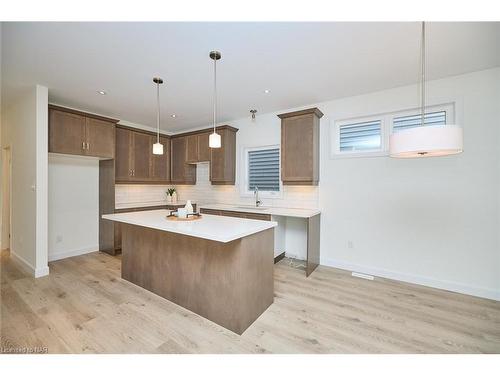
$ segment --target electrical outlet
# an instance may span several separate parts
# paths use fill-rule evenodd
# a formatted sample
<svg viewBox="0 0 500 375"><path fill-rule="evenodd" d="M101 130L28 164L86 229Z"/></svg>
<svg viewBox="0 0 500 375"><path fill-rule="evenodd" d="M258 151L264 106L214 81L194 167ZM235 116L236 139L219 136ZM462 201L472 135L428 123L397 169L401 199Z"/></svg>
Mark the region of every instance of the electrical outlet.
<svg viewBox="0 0 500 375"><path fill-rule="evenodd" d="M347 245L349 249L353 249L354 247L353 242L352 240L348 240Z"/></svg>

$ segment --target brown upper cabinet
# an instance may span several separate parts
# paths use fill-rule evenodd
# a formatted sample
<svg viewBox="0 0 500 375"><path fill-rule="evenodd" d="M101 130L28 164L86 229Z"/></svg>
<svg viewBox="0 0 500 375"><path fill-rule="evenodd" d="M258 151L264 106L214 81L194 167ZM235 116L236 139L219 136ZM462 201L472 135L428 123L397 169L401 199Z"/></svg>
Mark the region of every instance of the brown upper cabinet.
<svg viewBox="0 0 500 375"><path fill-rule="evenodd" d="M202 132L191 134L186 136L186 163L210 162L209 136L210 132L206 131Z"/></svg>
<svg viewBox="0 0 500 375"><path fill-rule="evenodd" d="M112 159L115 155L115 125L118 120L103 117L49 104L49 152L56 153L98 157L104 159Z"/></svg>
<svg viewBox="0 0 500 375"><path fill-rule="evenodd" d="M157 139L154 133L118 126L116 130L116 150L115 173L115 179L116 183L164 183L166 184L170 182L170 140L168 136L160 136L160 141L164 146L164 151L163 155L153 155L152 148Z"/></svg>
<svg viewBox="0 0 500 375"><path fill-rule="evenodd" d="M171 180L172 184L192 185L196 184L196 165L187 163L189 136L176 136L171 138Z"/></svg>
<svg viewBox="0 0 500 375"><path fill-rule="evenodd" d="M164 136L160 136L160 142L163 146L163 155L152 155L151 168L151 179L156 182L170 182L170 138ZM153 146L153 144L157 142L157 137L152 136L151 141L151 151Z"/></svg>
<svg viewBox="0 0 500 375"><path fill-rule="evenodd" d="M218 128L217 129L217 133L221 135L221 148L211 149L210 168L210 180L213 185L235 185L236 150L236 133L238 129L228 126L223 126Z"/></svg>
<svg viewBox="0 0 500 375"><path fill-rule="evenodd" d="M201 162L206 162L210 161L210 156L211 154L209 146L209 136L210 132L205 132L197 135L198 157L198 161Z"/></svg>
<svg viewBox="0 0 500 375"><path fill-rule="evenodd" d="M313 108L304 110L277 115L281 118L281 177L284 185L317 185L319 180L319 147L320 119L324 114L317 108Z"/></svg>

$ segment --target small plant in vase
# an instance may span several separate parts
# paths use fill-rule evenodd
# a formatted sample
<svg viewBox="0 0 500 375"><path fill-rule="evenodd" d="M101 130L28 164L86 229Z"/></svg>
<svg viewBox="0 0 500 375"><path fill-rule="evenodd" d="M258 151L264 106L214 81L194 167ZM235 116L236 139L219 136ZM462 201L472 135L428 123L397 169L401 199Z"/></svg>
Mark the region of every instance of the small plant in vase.
<svg viewBox="0 0 500 375"><path fill-rule="evenodd" d="M177 196L176 189L174 188L168 188L166 193L167 195L167 203L169 203L173 204L177 203Z"/></svg>

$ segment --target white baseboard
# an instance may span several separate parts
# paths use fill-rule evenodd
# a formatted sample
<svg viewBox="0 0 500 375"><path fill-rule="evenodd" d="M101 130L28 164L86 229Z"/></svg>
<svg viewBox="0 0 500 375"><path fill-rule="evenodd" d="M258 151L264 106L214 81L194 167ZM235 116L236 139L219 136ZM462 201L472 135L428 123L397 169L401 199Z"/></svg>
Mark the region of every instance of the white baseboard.
<svg viewBox="0 0 500 375"><path fill-rule="evenodd" d="M62 252L52 253L49 252L48 258L49 262L67 258L70 257L82 255L98 251L98 245L94 245L96 246L87 247L78 249L70 250Z"/></svg>
<svg viewBox="0 0 500 375"><path fill-rule="evenodd" d="M23 268L23 270L29 273L34 276L35 274L35 267L32 265L22 257L17 254L11 250L10 251L10 255L12 259L13 260L19 265Z"/></svg>
<svg viewBox="0 0 500 375"><path fill-rule="evenodd" d="M46 276L49 274L49 268L50 267L46 266L40 268L36 268L23 258L11 250L10 251L10 255L15 262L23 268L26 272L30 274L34 277L37 278L41 277Z"/></svg>
<svg viewBox="0 0 500 375"><path fill-rule="evenodd" d="M37 278L49 275L49 267L47 266L44 267L35 269L34 276L36 278Z"/></svg>
<svg viewBox="0 0 500 375"><path fill-rule="evenodd" d="M500 291L494 289L478 287L444 280L440 280L411 274L407 274L384 269L369 267L362 265L349 263L331 259L322 259L321 265L323 265L350 271L358 272L371 275L385 278L400 281L431 287L459 293L500 301Z"/></svg>

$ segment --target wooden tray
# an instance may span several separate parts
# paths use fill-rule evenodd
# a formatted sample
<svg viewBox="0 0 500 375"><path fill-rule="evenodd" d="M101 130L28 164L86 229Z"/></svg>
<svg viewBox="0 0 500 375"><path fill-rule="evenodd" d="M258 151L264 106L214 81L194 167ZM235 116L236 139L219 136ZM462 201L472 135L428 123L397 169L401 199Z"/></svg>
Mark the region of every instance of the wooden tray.
<svg viewBox="0 0 500 375"><path fill-rule="evenodd" d="M179 218L176 216L167 216L166 219L172 221L193 221L201 219L203 217L200 215L192 215L194 216L189 216L186 218Z"/></svg>

